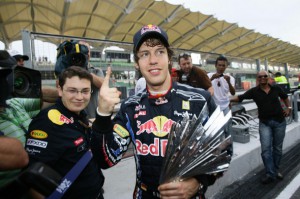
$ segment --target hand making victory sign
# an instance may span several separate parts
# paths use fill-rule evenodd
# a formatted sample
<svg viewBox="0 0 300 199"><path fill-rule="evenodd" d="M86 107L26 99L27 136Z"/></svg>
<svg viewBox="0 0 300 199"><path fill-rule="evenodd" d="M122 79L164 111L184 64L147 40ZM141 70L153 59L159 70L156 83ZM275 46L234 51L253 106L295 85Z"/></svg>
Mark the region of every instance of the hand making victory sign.
<svg viewBox="0 0 300 199"><path fill-rule="evenodd" d="M121 92L117 90L118 89L114 87L112 88L109 87L109 83L110 77L112 72L111 67L108 67L105 77L100 90L99 95L98 112L102 115L108 115L112 113L116 104L120 103L120 98Z"/></svg>

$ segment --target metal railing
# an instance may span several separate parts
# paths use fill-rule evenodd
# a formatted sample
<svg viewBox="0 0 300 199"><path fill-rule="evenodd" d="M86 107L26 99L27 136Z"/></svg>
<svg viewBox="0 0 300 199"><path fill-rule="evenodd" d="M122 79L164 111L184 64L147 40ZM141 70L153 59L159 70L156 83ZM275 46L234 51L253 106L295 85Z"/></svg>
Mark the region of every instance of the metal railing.
<svg viewBox="0 0 300 199"><path fill-rule="evenodd" d="M295 122L298 122L298 102L300 91L300 90L298 90L294 92L293 95L293 101L292 105L293 109L293 118Z"/></svg>

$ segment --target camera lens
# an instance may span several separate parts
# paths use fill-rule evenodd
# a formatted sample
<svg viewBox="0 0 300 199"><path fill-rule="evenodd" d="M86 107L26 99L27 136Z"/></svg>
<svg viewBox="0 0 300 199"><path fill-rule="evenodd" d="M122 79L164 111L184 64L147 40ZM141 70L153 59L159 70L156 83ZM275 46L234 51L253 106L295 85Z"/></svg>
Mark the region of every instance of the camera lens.
<svg viewBox="0 0 300 199"><path fill-rule="evenodd" d="M25 74L21 72L17 72L15 75L14 84L14 93L19 96L26 96L30 89L30 78Z"/></svg>

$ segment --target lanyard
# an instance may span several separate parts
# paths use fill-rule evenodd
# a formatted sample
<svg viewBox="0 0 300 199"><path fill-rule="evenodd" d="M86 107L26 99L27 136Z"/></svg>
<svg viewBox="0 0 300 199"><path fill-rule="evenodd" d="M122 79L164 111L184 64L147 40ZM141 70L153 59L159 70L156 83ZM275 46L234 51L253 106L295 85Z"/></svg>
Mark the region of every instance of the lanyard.
<svg viewBox="0 0 300 199"><path fill-rule="evenodd" d="M89 162L93 156L92 152L89 149L81 158L72 168L64 177L58 187L52 193L47 199L60 199L65 193L76 179Z"/></svg>

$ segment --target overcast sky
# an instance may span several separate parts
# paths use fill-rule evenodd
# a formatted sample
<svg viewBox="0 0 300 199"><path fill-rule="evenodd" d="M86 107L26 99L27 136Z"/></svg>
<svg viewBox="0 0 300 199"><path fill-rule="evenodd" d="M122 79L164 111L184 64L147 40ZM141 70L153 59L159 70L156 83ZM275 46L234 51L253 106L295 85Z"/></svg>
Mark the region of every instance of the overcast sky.
<svg viewBox="0 0 300 199"><path fill-rule="evenodd" d="M220 20L224 20L230 23L237 23L240 27L244 27L248 29L252 29L256 32L259 32L263 34L267 34L272 37L294 44L300 47L300 0L165 0L172 4L183 4L185 8L189 8L192 11L198 11L204 14L211 15Z"/></svg>

